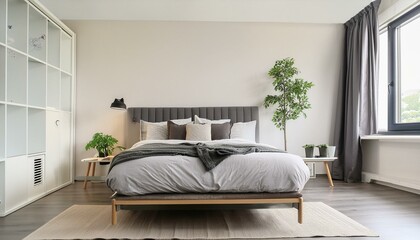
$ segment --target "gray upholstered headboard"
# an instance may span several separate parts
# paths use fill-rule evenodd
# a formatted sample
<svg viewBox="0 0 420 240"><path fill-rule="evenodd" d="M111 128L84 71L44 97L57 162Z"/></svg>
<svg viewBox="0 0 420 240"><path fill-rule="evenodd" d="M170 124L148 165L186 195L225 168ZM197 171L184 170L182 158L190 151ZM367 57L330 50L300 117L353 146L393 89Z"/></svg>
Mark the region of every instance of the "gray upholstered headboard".
<svg viewBox="0 0 420 240"><path fill-rule="evenodd" d="M128 108L129 121L137 123L141 120L152 122L156 122L167 121L173 119L193 118L195 114L196 115L202 118L205 118L213 120L224 119L231 119L231 123L242 122L246 122L255 120L257 121L256 130L256 141L259 142L259 114L257 106L244 106L242 107L191 107L163 108L141 107Z"/></svg>

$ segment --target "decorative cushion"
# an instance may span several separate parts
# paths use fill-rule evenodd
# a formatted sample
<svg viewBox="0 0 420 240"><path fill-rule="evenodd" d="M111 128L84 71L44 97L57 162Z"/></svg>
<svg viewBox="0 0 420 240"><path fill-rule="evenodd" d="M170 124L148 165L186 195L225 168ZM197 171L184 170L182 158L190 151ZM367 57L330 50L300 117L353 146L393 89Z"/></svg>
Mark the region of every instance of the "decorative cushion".
<svg viewBox="0 0 420 240"><path fill-rule="evenodd" d="M141 120L140 123L140 140L146 140L147 134L147 129L148 125L156 125L163 126L166 130L167 133L167 123L166 121L162 122L149 122ZM169 120L177 124L186 124L192 122L191 118L188 118L184 119L179 119ZM150 140L155 140L153 139L147 139ZM162 140L160 139L154 139L157 140Z"/></svg>
<svg viewBox="0 0 420 240"><path fill-rule="evenodd" d="M231 130L231 126L230 122L225 122L227 123L217 124L211 124L211 136L212 140L229 139L230 137Z"/></svg>
<svg viewBox="0 0 420 240"><path fill-rule="evenodd" d="M238 122L233 124L231 130L230 138L232 139L236 138L248 140L254 142L256 142L255 141L256 121L253 121L249 122Z"/></svg>
<svg viewBox="0 0 420 240"><path fill-rule="evenodd" d="M168 133L167 126L160 124L149 124L151 123L147 124L146 139L147 140L164 140L168 139Z"/></svg>
<svg viewBox="0 0 420 240"><path fill-rule="evenodd" d="M186 140L195 141L211 141L211 124L187 124L186 127Z"/></svg>
<svg viewBox="0 0 420 240"><path fill-rule="evenodd" d="M179 125L175 123L172 121L168 121L167 123L168 135L168 139L176 139L185 140L186 138L186 124Z"/></svg>
<svg viewBox="0 0 420 240"><path fill-rule="evenodd" d="M207 123L216 124L229 123L231 122L231 119L226 119L214 120L210 120L205 118L201 118L196 115L194 117L194 123L197 124L203 124Z"/></svg>

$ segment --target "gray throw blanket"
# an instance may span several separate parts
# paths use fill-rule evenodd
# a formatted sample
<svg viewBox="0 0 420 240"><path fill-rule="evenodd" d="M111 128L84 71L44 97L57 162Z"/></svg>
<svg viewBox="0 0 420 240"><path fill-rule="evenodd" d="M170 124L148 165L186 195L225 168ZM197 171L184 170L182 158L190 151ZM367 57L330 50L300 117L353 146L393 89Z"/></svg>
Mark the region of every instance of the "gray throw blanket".
<svg viewBox="0 0 420 240"><path fill-rule="evenodd" d="M194 144L190 143L173 144L157 143L152 143L140 146L136 148L125 151L115 156L111 163L109 170L110 171L114 166L124 162L147 157L158 156L170 156L181 155L193 157L198 157L203 163L206 169L210 170L217 166L221 162L229 156L237 154L245 154L257 152L285 152L281 150L255 144L244 145L234 144L224 144L208 146L208 145L201 143Z"/></svg>

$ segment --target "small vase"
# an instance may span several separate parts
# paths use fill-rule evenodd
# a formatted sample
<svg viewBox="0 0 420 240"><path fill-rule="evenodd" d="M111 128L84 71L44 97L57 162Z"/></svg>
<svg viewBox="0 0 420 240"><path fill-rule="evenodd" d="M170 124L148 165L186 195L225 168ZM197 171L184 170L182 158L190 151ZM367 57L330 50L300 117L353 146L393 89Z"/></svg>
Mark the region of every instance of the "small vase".
<svg viewBox="0 0 420 240"><path fill-rule="evenodd" d="M305 154L306 158L313 158L314 156L314 148L305 148Z"/></svg>

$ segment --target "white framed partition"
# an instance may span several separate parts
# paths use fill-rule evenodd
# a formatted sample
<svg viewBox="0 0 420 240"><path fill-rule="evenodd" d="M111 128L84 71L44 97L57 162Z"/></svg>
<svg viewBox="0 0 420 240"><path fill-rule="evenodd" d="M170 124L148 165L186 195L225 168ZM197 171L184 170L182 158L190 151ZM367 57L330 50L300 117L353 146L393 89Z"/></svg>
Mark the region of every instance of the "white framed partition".
<svg viewBox="0 0 420 240"><path fill-rule="evenodd" d="M72 183L73 179L74 149L74 91L75 87L74 64L74 48L75 34L36 0L0 0L0 216L4 216L49 193ZM51 128L58 131L51 132Z"/></svg>

